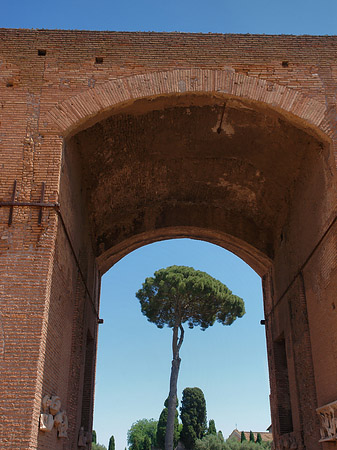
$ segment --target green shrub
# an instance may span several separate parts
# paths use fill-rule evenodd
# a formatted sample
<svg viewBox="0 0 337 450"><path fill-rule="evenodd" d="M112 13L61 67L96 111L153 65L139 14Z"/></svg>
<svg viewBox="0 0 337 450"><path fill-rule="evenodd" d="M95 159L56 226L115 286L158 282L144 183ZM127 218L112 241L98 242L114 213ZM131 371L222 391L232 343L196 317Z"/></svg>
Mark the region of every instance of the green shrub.
<svg viewBox="0 0 337 450"><path fill-rule="evenodd" d="M214 434L208 434L201 439L197 439L195 443L195 450L224 450L224 445L225 445L221 438L218 435Z"/></svg>

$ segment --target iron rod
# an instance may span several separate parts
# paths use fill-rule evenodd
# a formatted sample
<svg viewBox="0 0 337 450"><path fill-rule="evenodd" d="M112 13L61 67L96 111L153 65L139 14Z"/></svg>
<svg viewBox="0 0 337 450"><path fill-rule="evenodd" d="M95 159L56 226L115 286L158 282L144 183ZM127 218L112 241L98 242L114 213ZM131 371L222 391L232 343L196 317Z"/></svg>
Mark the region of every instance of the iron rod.
<svg viewBox="0 0 337 450"><path fill-rule="evenodd" d="M17 184L17 180L14 180L12 196L12 203L16 202L15 201L16 192ZM13 214L13 206L15 205L11 205L11 206L9 214L8 225L10 226L12 224Z"/></svg>

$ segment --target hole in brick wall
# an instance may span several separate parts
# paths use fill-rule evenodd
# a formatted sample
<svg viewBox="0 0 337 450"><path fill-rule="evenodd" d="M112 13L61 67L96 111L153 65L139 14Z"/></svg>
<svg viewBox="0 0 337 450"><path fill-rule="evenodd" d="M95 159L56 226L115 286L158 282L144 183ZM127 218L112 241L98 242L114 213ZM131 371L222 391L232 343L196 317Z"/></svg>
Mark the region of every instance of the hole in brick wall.
<svg viewBox="0 0 337 450"><path fill-rule="evenodd" d="M95 64L103 64L103 57L96 57L95 60Z"/></svg>
<svg viewBox="0 0 337 450"><path fill-rule="evenodd" d="M13 81L9 80L8 82L7 80L6 87L13 87L14 85Z"/></svg>
<svg viewBox="0 0 337 450"><path fill-rule="evenodd" d="M289 62L287 61L282 61L282 67L289 67Z"/></svg>
<svg viewBox="0 0 337 450"><path fill-rule="evenodd" d="M46 56L46 52L47 53L45 49L38 49L38 56Z"/></svg>

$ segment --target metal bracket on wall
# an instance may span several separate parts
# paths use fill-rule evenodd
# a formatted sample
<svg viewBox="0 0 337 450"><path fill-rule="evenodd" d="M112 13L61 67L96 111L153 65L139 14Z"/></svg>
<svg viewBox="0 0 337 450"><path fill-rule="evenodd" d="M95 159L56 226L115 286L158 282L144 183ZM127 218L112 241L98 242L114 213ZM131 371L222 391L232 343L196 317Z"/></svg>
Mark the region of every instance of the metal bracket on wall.
<svg viewBox="0 0 337 450"><path fill-rule="evenodd" d="M40 208L39 213L38 220L38 224L41 225L42 221L43 208L53 208L58 209L60 204L56 202L50 203L44 202L45 188L45 182L42 182L41 191L40 202L23 202L15 201L16 194L17 188L17 180L15 180L13 186L12 196L11 201L0 201L0 207L6 206L10 206L8 225L11 226L13 219L13 211L14 207L26 206L31 207L36 207Z"/></svg>

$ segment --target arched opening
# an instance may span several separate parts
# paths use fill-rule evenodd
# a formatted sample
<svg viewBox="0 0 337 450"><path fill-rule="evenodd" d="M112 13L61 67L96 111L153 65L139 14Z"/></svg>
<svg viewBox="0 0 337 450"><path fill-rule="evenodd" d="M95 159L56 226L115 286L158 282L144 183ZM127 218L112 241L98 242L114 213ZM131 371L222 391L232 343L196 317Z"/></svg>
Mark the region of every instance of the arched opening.
<svg viewBox="0 0 337 450"><path fill-rule="evenodd" d="M205 240L230 250L246 262L262 277L271 389L271 413L277 442L298 442L298 447L317 448L319 428L315 411L317 404L317 376L327 381L329 376L314 365L319 358L319 348L312 352L310 337L320 332L312 319L315 313L309 291L310 281L307 274L320 264L310 259L331 230L336 186L335 168L328 139L319 131L302 121L260 102L223 94L189 93L145 98L128 102L101 115L99 121L91 119L69 135L64 144L60 194L61 212L57 239L52 291L62 284L65 293L53 307L67 317L64 326L70 327L71 345L63 358L69 372L64 370L65 388L70 396L70 414L73 419L69 434L75 442L80 428L90 431L92 418L85 412L92 409L93 382L87 400L83 403L83 387L87 380L93 380L95 367L89 354L92 338L96 343L100 278L111 266L133 250L146 244L166 239L186 237ZM50 347L55 349L64 344L51 339ZM311 425L304 434L305 423Z"/></svg>
<svg viewBox="0 0 337 450"><path fill-rule="evenodd" d="M204 241L187 239L173 239L158 242L140 248L124 257L105 274L102 280L100 315L105 321L99 329L94 418L94 426L99 442L107 446L110 436L114 435L117 449L125 449L127 433L133 422L145 418L158 420L167 394L171 359L171 330L167 328L161 330L143 318L135 294L146 277L152 275L156 269L174 264L191 266L204 271L226 283L234 292L245 300L247 314L228 328L217 323L204 332L197 328L192 330L185 326L185 337L181 352L182 360L178 383L178 395L180 403L184 387L199 387L204 393L207 406L207 418L215 420L217 430L222 430L225 440L236 427L244 430L265 431L270 424L268 371L264 327L259 322L264 317L262 296L261 279L248 265L228 251Z"/></svg>

